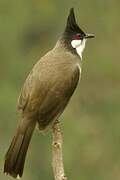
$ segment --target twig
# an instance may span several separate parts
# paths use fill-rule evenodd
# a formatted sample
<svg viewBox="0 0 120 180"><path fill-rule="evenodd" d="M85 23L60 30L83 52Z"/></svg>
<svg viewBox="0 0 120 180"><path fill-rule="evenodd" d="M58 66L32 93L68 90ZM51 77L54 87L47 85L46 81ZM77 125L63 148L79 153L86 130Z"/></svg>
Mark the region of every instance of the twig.
<svg viewBox="0 0 120 180"><path fill-rule="evenodd" d="M67 177L65 176L64 169L63 159L62 150L62 135L60 130L60 126L58 121L56 121L52 129L53 140L52 149L52 165L53 169L54 177L55 180L67 180Z"/></svg>

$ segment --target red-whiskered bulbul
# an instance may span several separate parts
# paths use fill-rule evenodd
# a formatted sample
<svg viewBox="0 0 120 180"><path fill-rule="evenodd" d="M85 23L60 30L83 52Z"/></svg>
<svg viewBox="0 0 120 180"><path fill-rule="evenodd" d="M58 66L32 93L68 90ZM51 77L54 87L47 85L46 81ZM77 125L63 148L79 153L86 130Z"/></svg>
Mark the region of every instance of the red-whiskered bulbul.
<svg viewBox="0 0 120 180"><path fill-rule="evenodd" d="M5 159L4 169L4 173L10 175L15 178L21 177L23 173L25 159L28 147L34 130L36 125L38 125L40 131L45 131L51 129L54 123L59 117L65 108L69 101L78 83L81 73L81 67L82 53L85 47L86 39L95 37L94 35L83 32L76 22L73 8L71 8L69 15L67 19L67 24L64 32L57 42L54 48L42 57L35 65L32 70L29 74L22 88L21 93L19 97L18 104L18 108L21 112L21 119L18 125L16 133L6 154Z"/></svg>

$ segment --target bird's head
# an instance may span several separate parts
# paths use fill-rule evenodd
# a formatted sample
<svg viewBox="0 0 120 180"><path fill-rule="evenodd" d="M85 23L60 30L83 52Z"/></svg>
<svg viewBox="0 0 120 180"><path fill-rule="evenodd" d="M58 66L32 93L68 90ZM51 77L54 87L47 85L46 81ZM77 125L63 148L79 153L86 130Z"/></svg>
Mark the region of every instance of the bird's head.
<svg viewBox="0 0 120 180"><path fill-rule="evenodd" d="M77 54L78 55L82 58L82 53L85 47L86 40L90 38L92 38L95 36L92 34L87 34L77 25L75 17L74 10L75 9L71 8L67 19L67 22L65 30L63 34L63 38L66 49L67 48L73 53Z"/></svg>

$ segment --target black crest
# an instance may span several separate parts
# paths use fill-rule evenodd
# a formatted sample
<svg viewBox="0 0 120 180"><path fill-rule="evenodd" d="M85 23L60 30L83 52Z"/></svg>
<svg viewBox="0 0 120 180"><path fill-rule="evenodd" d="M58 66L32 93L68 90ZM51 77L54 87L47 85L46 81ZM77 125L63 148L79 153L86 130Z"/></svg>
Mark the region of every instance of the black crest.
<svg viewBox="0 0 120 180"><path fill-rule="evenodd" d="M80 28L77 24L76 21L75 17L74 10L75 9L71 8L67 19L67 24L65 29L65 33L64 31L65 35L67 33L68 34L79 33L83 35L85 35L85 34Z"/></svg>

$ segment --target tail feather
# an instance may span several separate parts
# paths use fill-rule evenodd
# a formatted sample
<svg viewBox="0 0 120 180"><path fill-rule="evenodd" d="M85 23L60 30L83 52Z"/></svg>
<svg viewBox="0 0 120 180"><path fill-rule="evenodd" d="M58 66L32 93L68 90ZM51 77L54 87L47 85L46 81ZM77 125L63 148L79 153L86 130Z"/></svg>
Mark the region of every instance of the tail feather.
<svg viewBox="0 0 120 180"><path fill-rule="evenodd" d="M6 174L8 174L15 178L20 177L22 176L23 172L25 159L27 151L33 131L35 127L35 123L31 123L33 124L28 124L27 128L25 128L24 132L21 133L21 132L18 127L18 129L17 132L13 139L11 144L5 157L4 172Z"/></svg>

